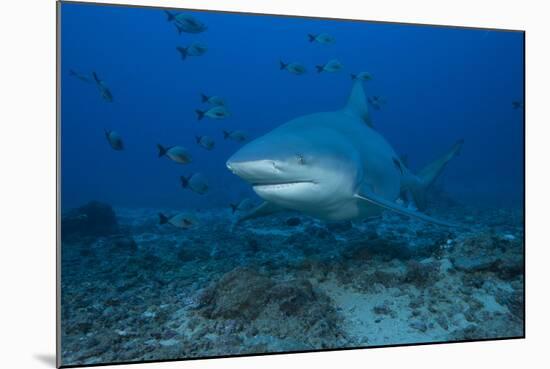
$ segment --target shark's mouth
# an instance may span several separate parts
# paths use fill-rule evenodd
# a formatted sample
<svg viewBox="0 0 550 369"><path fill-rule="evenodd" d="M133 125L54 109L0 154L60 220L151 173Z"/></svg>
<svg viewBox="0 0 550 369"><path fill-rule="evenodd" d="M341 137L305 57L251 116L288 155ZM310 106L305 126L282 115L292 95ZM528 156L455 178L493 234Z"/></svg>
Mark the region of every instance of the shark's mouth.
<svg viewBox="0 0 550 369"><path fill-rule="evenodd" d="M316 182L309 180L306 180L302 181L291 181L287 182L259 183L253 183L252 186L255 190L282 190L287 189L301 185L306 184L316 184Z"/></svg>

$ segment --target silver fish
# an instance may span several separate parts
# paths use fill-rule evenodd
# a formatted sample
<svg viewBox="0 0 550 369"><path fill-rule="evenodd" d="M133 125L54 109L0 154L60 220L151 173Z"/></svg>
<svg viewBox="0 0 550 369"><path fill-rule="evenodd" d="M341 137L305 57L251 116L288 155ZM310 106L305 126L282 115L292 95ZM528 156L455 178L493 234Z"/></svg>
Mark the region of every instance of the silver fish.
<svg viewBox="0 0 550 369"><path fill-rule="evenodd" d="M317 35L312 34L308 34L309 42L315 42L328 45L336 43L335 42L335 38L330 35L326 33L322 33Z"/></svg>
<svg viewBox="0 0 550 369"><path fill-rule="evenodd" d="M161 225L166 224L170 224L178 228L184 229L188 229L194 226L196 222L194 218L186 214L179 214L169 217L163 214L164 213L159 213L159 224Z"/></svg>
<svg viewBox="0 0 550 369"><path fill-rule="evenodd" d="M113 149L119 151L124 149L124 146L123 141L121 137L117 132L104 129L106 138L108 142Z"/></svg>
<svg viewBox="0 0 550 369"><path fill-rule="evenodd" d="M218 120L223 119L229 116L230 115L227 109L223 106L216 106L204 111L197 109L196 111L198 120L202 120L205 116L214 119Z"/></svg>
<svg viewBox="0 0 550 369"><path fill-rule="evenodd" d="M336 72L340 71L343 67L343 66L337 59L333 59L323 65L318 65L316 66L318 74L324 71L327 72Z"/></svg>
<svg viewBox="0 0 550 369"><path fill-rule="evenodd" d="M184 147L178 146L164 147L158 143L157 147L159 151L158 156L161 157L166 156L172 160L178 163L183 164L187 164L191 162L192 158L189 152Z"/></svg>
<svg viewBox="0 0 550 369"><path fill-rule="evenodd" d="M176 47L176 48L180 53L182 60L184 60L189 56L200 56L204 54L208 50L206 45L198 43L194 43L187 47Z"/></svg>
<svg viewBox="0 0 550 369"><path fill-rule="evenodd" d="M203 32L208 29L204 24L199 21L192 16L188 14L179 13L175 13L165 10L166 15L169 22L173 22L179 34L184 33L194 33L194 34Z"/></svg>
<svg viewBox="0 0 550 369"><path fill-rule="evenodd" d="M291 73L293 74L300 75L304 74L307 72L306 68L302 65L298 63L295 62L291 63L285 63L282 61L280 61L280 69L282 70L286 70Z"/></svg>
<svg viewBox="0 0 550 369"><path fill-rule="evenodd" d="M225 131L224 129L223 133L224 135L224 139L230 139L239 142L243 142L247 140L248 139L246 133L242 131L237 130L235 131Z"/></svg>
<svg viewBox="0 0 550 369"><path fill-rule="evenodd" d="M372 79L372 75L370 73L366 72L361 72L359 73L350 75L353 81L358 79L364 81L368 81Z"/></svg>
<svg viewBox="0 0 550 369"><path fill-rule="evenodd" d="M211 150L214 148L215 144L214 140L211 137L207 136L195 136L196 142L201 146L207 150Z"/></svg>
<svg viewBox="0 0 550 369"><path fill-rule="evenodd" d="M225 100L218 96L208 96L204 94L201 94L201 98L203 103L209 103L213 105L220 106L224 106L225 104Z"/></svg>
<svg viewBox="0 0 550 369"><path fill-rule="evenodd" d="M76 71L72 69L69 72L70 75L84 82L89 83L92 81L90 76L85 75Z"/></svg>
<svg viewBox="0 0 550 369"><path fill-rule="evenodd" d="M182 188L188 188L195 192L199 194L204 194L208 192L209 188L206 178L200 173L194 173L187 177L183 176L180 177Z"/></svg>
<svg viewBox="0 0 550 369"><path fill-rule="evenodd" d="M101 81L95 71L94 73L93 71L92 75L100 92L103 99L108 102L113 102L113 96L110 90L102 80Z"/></svg>

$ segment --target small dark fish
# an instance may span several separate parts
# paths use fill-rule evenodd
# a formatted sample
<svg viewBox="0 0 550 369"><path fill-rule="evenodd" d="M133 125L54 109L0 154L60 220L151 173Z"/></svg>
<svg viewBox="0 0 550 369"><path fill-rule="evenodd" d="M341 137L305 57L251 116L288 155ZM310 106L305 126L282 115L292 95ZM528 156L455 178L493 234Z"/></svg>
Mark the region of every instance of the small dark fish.
<svg viewBox="0 0 550 369"><path fill-rule="evenodd" d="M295 62L291 63L285 63L282 61L280 61L280 69L282 70L286 70L291 73L296 75L300 75L305 74L307 70L304 66L300 64Z"/></svg>
<svg viewBox="0 0 550 369"><path fill-rule="evenodd" d="M116 132L105 129L105 135L110 145L114 150L119 151L120 151L124 149L124 144L122 139L120 135Z"/></svg>
<svg viewBox="0 0 550 369"><path fill-rule="evenodd" d="M194 173L187 177L183 176L180 177L181 184L183 188L187 189L188 188L197 193L202 195L208 193L209 187L206 178L200 173Z"/></svg>
<svg viewBox="0 0 550 369"><path fill-rule="evenodd" d="M343 66L337 59L333 59L323 65L316 65L317 71L319 73L323 72L323 71L332 73L340 71L343 67Z"/></svg>
<svg viewBox="0 0 550 369"><path fill-rule="evenodd" d="M187 164L191 162L192 158L190 154L184 147L178 146L164 147L157 143L157 147L159 151L158 156L161 157L166 156L172 160L178 163L183 164Z"/></svg>
<svg viewBox="0 0 550 369"><path fill-rule="evenodd" d="M167 21L174 23L179 34L184 33L194 33L194 34L203 32L208 29L204 24L199 21L192 16L188 14L179 13L175 13L165 10L167 17Z"/></svg>
<svg viewBox="0 0 550 369"><path fill-rule="evenodd" d="M361 72L357 74L352 74L350 75L352 79L353 80L357 80L368 81L372 79L372 75L370 73L366 72Z"/></svg>
<svg viewBox="0 0 550 369"><path fill-rule="evenodd" d="M205 116L214 119L218 120L223 119L229 116L230 115L227 109L223 106L215 106L205 111L200 110L196 110L198 120L202 120Z"/></svg>
<svg viewBox="0 0 550 369"><path fill-rule="evenodd" d="M70 75L84 82L89 83L91 82L91 77L87 76L76 71L72 69L69 72Z"/></svg>
<svg viewBox="0 0 550 369"><path fill-rule="evenodd" d="M208 50L206 46L202 44L198 43L194 43L187 47L176 47L176 48L180 53L182 60L184 60L189 56L200 56L204 54Z"/></svg>
<svg viewBox="0 0 550 369"><path fill-rule="evenodd" d="M239 130L233 131L225 131L224 129L223 133L224 135L224 139L230 139L239 142L243 142L247 140L248 139L246 133L245 133L242 131L237 131Z"/></svg>
<svg viewBox="0 0 550 369"><path fill-rule="evenodd" d="M221 97L217 96L208 96L204 94L201 94L201 99L203 103L209 103L213 105L220 106L224 106L225 104L225 102Z"/></svg>
<svg viewBox="0 0 550 369"><path fill-rule="evenodd" d="M384 99L379 96L372 96L367 98L368 102L375 110L380 110L382 106L382 105L386 104L386 103L385 99Z"/></svg>
<svg viewBox="0 0 550 369"><path fill-rule="evenodd" d="M174 216L170 217L167 216L162 213L158 213L160 225L166 224L170 224L178 228L184 229L188 229L195 225L196 221L190 216L186 214L178 214Z"/></svg>
<svg viewBox="0 0 550 369"><path fill-rule="evenodd" d="M214 148L215 144L214 140L211 137L207 136L195 136L195 137L197 144L198 144L207 150L211 150Z"/></svg>
<svg viewBox="0 0 550 369"><path fill-rule="evenodd" d="M335 38L330 35L326 33L322 33L317 35L312 34L308 34L309 43L310 42L315 42L328 45L336 43L335 42Z"/></svg>
<svg viewBox="0 0 550 369"><path fill-rule="evenodd" d="M94 73L93 71L92 75L96 84L97 85L103 99L108 102L113 102L113 96L109 89L102 80L101 81L95 71Z"/></svg>

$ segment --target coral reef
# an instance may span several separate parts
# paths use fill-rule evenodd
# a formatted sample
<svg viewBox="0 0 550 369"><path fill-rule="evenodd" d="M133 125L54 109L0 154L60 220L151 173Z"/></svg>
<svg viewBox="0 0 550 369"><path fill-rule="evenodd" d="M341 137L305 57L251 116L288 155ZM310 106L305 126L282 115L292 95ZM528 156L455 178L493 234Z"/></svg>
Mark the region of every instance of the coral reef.
<svg viewBox="0 0 550 369"><path fill-rule="evenodd" d="M62 215L61 234L64 241L72 238L93 237L99 237L114 234L118 232L118 223L114 212L110 205L96 201L92 201L82 206Z"/></svg>
<svg viewBox="0 0 550 369"><path fill-rule="evenodd" d="M524 303L523 298L523 228L520 210L486 209L455 207L445 209L449 218L464 219L468 228L450 231L388 214L378 219L361 222L324 223L304 216L277 215L252 221L232 230L229 210L200 211L195 214L199 226L187 230L159 226L157 213L166 209L116 209L117 217L109 207L95 203L68 213L68 230L62 244L62 317L63 363L78 364L180 358L423 342L523 336ZM93 231L80 231L84 221L78 220L79 214L88 214L96 226Z"/></svg>

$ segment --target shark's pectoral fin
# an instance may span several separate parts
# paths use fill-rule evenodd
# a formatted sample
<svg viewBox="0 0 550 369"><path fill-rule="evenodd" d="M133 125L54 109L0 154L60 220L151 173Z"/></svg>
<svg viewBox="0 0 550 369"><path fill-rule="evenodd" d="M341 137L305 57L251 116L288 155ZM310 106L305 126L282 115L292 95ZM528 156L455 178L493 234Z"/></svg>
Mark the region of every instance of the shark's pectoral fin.
<svg viewBox="0 0 550 369"><path fill-rule="evenodd" d="M438 225L449 227L456 227L459 225L456 224L440 220L427 215L412 209L406 208L394 202L385 199L368 189L362 188L355 196L356 198L395 212L400 214Z"/></svg>
<svg viewBox="0 0 550 369"><path fill-rule="evenodd" d="M275 204L265 201L265 202L245 213L237 217L233 223L232 228L242 222L247 220L252 219L258 218L270 215L277 212L284 211L285 209Z"/></svg>

